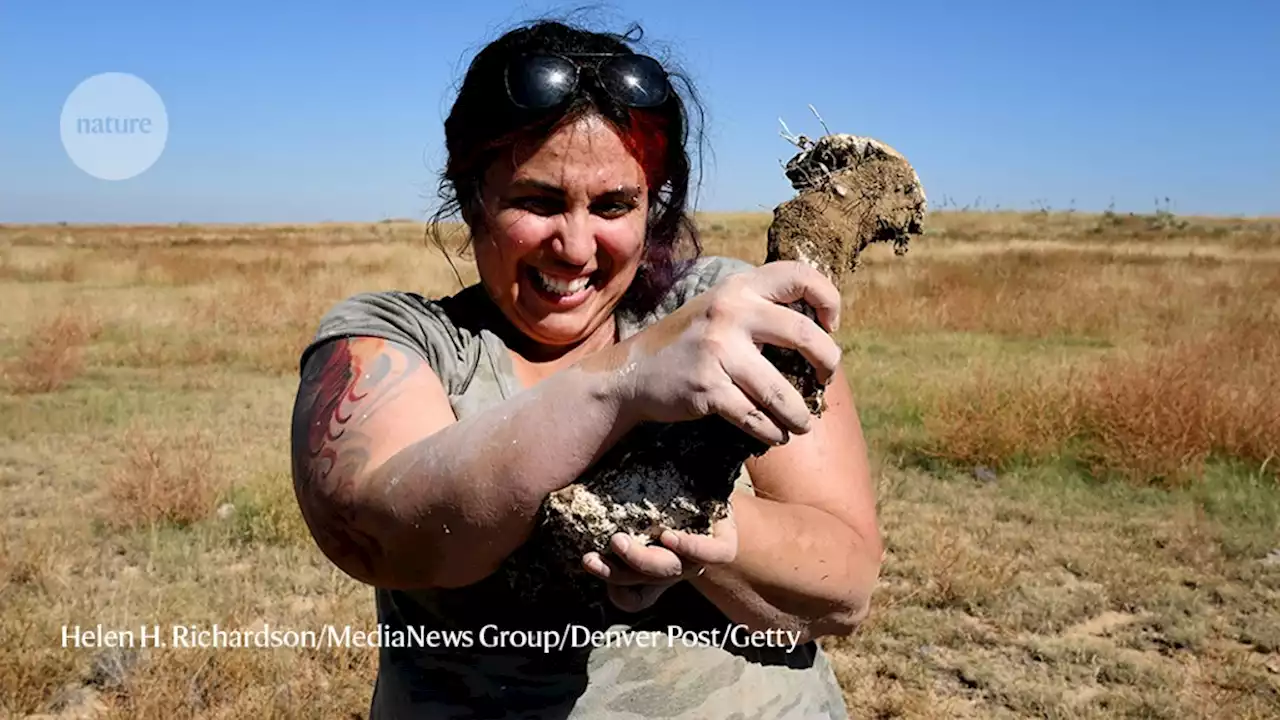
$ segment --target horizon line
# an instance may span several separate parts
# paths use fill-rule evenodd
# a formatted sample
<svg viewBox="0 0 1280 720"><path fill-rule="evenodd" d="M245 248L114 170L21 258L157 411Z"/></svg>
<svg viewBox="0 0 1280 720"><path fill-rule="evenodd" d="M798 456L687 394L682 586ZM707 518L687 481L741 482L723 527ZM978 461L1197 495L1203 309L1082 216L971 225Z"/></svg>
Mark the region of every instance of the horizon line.
<svg viewBox="0 0 1280 720"><path fill-rule="evenodd" d="M218 221L140 221L136 222L104 221L11 221L0 219L0 228L33 227L178 227L189 226L222 227L275 227L398 225L409 224L427 226L432 221L407 217L392 217L375 220L355 220L333 219L289 221L224 220ZM949 207L927 210L925 215L972 215L1079 216L1084 217L1114 215L1124 217L1155 217L1163 212L1177 218L1217 221L1229 220L1262 221L1280 221L1280 214L1222 214L1204 213L1182 214L1166 210L1143 212L1106 210L981 208ZM773 210L707 210L691 212L692 216L772 216ZM446 226L463 224L461 220L445 220L440 223Z"/></svg>

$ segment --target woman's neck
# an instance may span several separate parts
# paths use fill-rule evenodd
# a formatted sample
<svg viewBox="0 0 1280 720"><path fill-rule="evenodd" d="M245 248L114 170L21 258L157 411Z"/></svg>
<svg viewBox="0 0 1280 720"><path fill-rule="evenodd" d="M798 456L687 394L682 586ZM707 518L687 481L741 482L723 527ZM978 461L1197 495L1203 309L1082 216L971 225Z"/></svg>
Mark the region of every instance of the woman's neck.
<svg viewBox="0 0 1280 720"><path fill-rule="evenodd" d="M575 343L567 345L549 345L534 341L515 327L482 290L479 299L487 305L488 321L484 323L500 338L511 354L518 375L525 386L532 385L550 375L618 342L619 332L616 316L612 314L588 336Z"/></svg>
<svg viewBox="0 0 1280 720"><path fill-rule="evenodd" d="M503 340L512 351L517 353L527 362L535 364L559 364L568 365L616 343L618 339L617 323L614 317L610 316L597 328L591 334L575 343L566 345L549 345L536 342L517 330L504 320Z"/></svg>

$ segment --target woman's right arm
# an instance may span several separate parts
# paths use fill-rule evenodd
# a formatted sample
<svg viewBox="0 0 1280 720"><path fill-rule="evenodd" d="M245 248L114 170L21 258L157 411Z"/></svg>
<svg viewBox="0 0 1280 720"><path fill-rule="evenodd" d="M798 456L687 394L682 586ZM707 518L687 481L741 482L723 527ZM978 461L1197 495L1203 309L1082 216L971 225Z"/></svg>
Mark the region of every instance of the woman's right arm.
<svg viewBox="0 0 1280 720"><path fill-rule="evenodd" d="M759 352L761 343L797 349L828 379L835 372L841 352L821 326L783 305L804 298L830 329L840 308L837 290L818 272L795 263L775 263L725 279L648 329L555 374L514 397L458 421L440 381L422 357L404 345L369 337L335 339L320 346L307 361L294 410L292 448L295 488L305 520L322 551L347 574L375 586L393 588L462 587L486 578L529 537L538 509L548 494L571 484L639 421L679 422L717 413L765 442L784 443L789 433L807 433L811 419L801 397Z"/></svg>
<svg viewBox="0 0 1280 720"><path fill-rule="evenodd" d="M389 588L460 587L483 579L529 536L539 504L548 494L571 483L635 423L623 415L618 374L603 368L592 371L572 367L487 410L458 422L440 380L418 352L380 338L352 337L332 340L318 347L305 365L293 412L292 451L295 490L304 518L321 550L343 571L366 583Z"/></svg>

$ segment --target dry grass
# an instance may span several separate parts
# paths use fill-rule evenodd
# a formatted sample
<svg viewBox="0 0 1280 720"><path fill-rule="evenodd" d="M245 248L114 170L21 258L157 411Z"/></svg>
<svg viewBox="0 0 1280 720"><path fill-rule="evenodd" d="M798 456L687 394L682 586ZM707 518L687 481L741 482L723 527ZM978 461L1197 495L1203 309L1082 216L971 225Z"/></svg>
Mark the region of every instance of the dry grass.
<svg viewBox="0 0 1280 720"><path fill-rule="evenodd" d="M939 398L923 419L927 437L919 449L928 456L966 465L982 464L1003 470L1020 463L1074 459L1087 463L1096 474L1116 474L1141 483L1182 484L1203 476L1206 461L1215 458L1240 462L1249 470L1280 477L1280 416L1273 404L1280 391L1280 338L1251 327L1133 353L1113 353L1068 367L1032 372L976 372L974 380Z"/></svg>
<svg viewBox="0 0 1280 720"><path fill-rule="evenodd" d="M216 462L215 449L212 439L197 432L178 438L166 438L134 429L125 434L126 458L106 478L103 493L106 501L100 521L115 530L147 528L166 523L183 527L210 517L227 488Z"/></svg>
<svg viewBox="0 0 1280 720"><path fill-rule="evenodd" d="M850 297L851 318L861 330L982 332L1026 338L1070 337L1080 340L1127 342L1134 340L1161 343L1218 328L1224 322L1274 323L1280 312L1274 300L1280 284L1275 275L1278 261L1256 262L1118 255L1109 253L1021 249L992 257L985 254L948 256L896 263L876 257L868 266L867 280Z"/></svg>
<svg viewBox="0 0 1280 720"><path fill-rule="evenodd" d="M1270 559L1280 547L1280 418L1271 401L1280 394L1280 221L1068 214L944 213L931 216L928 235L903 258L874 249L846 290L845 359L873 451L888 554L870 622L852 637L825 641L855 717L1272 718L1280 713L1280 560ZM399 288L436 296L459 289L453 271L412 222L302 226L0 226L0 362L0 482L8 509L0 530L0 716L173 717L364 717L376 668L376 654L361 650L119 650L61 647L62 626L186 624L307 629L325 624L373 626L372 593L339 573L315 550L294 503L285 453L298 354L326 307L354 291ZM768 214L703 217L707 251L760 261ZM467 260L459 260L464 283L476 278Z"/></svg>
<svg viewBox="0 0 1280 720"><path fill-rule="evenodd" d="M14 394L48 393L60 389L77 377L84 369L84 351L87 344L97 336L101 329L96 320L82 309L67 307L52 316L37 323L20 341L17 355L6 362L1 371L6 387Z"/></svg>

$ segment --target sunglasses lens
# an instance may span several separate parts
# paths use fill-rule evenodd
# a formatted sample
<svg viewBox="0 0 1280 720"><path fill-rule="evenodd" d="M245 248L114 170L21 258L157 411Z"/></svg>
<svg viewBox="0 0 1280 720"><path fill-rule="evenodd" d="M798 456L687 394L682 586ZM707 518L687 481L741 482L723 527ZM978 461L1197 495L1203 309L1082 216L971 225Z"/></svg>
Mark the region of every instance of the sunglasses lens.
<svg viewBox="0 0 1280 720"><path fill-rule="evenodd" d="M563 58L551 56L529 56L515 62L507 69L507 80L508 90L513 101L518 105L525 108L548 108L557 105L576 89L577 81L577 69L572 63Z"/></svg>
<svg viewBox="0 0 1280 720"><path fill-rule="evenodd" d="M600 79L608 92L626 104L635 107L654 107L662 104L668 98L670 87L666 72L655 59L641 55L624 55L609 59L600 67Z"/></svg>

